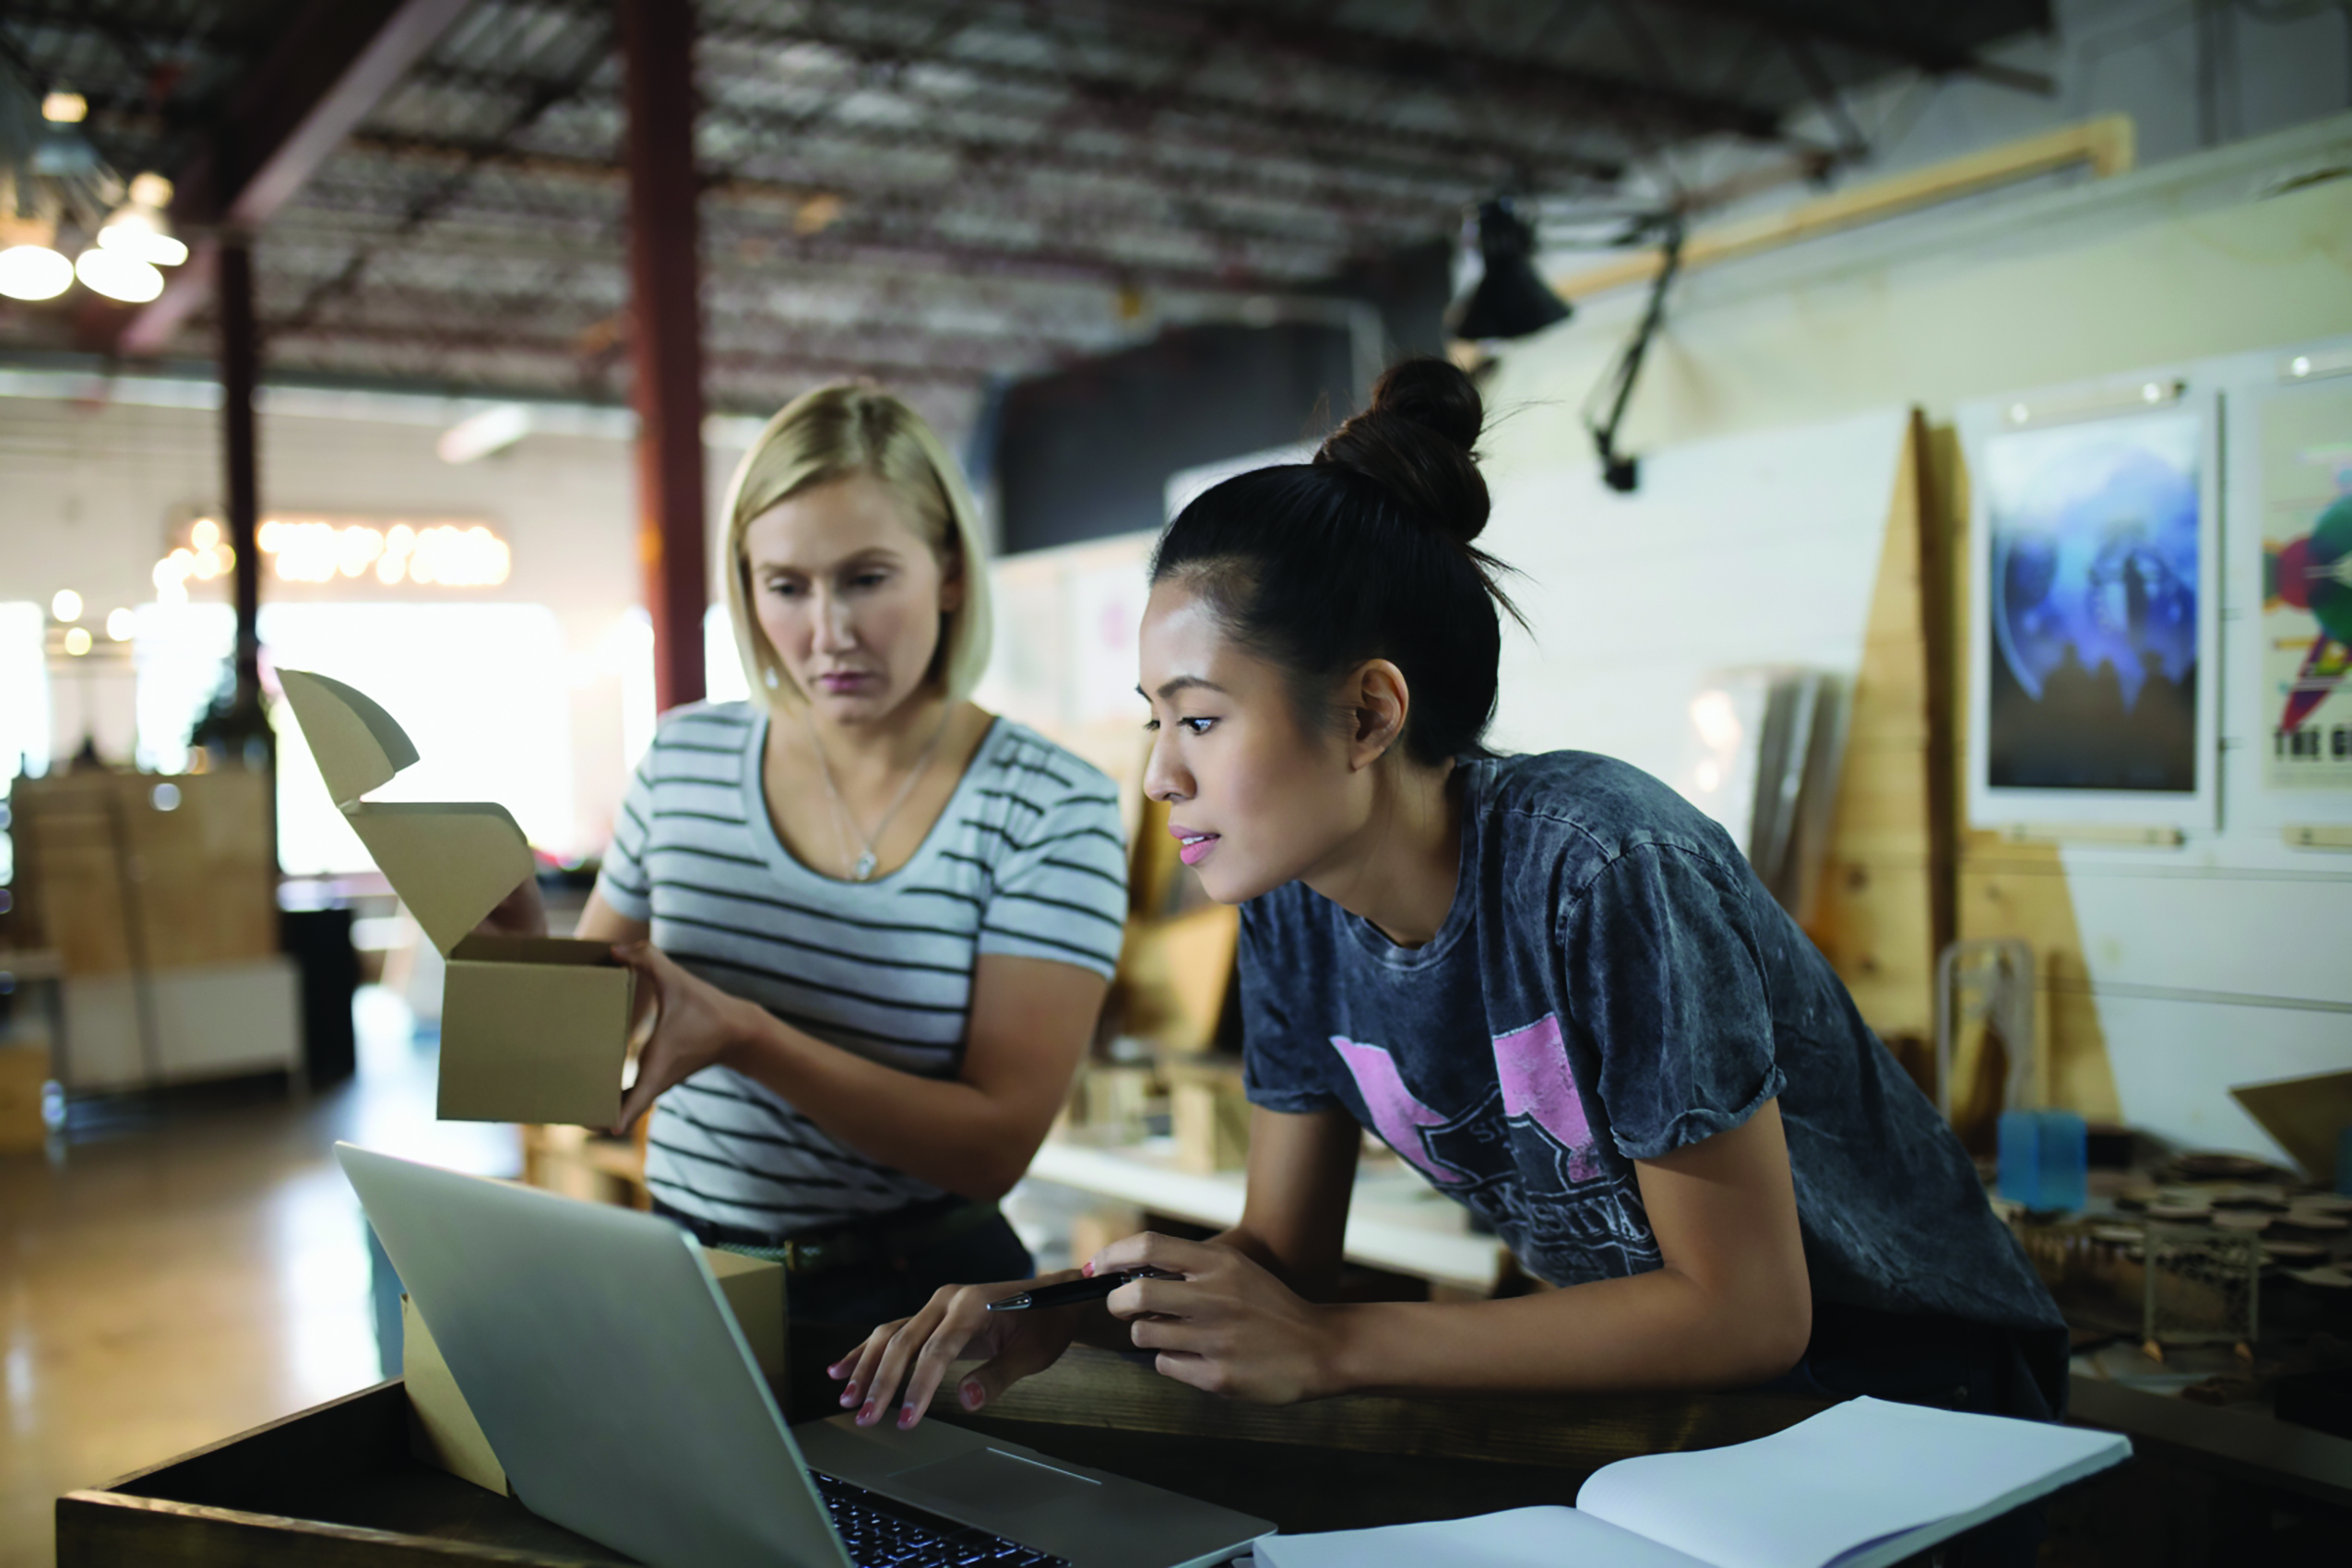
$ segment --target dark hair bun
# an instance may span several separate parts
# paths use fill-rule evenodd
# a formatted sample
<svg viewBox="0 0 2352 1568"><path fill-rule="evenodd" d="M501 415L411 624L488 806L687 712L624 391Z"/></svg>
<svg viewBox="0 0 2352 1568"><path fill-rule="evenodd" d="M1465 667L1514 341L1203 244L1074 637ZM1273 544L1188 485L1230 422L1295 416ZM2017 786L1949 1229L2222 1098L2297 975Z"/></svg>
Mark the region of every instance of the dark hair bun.
<svg viewBox="0 0 2352 1568"><path fill-rule="evenodd" d="M1484 529L1491 508L1490 493L1473 457L1483 422L1483 402L1468 376L1450 362L1431 357L1404 361L1386 371L1375 385L1370 406L1347 421L1321 445L1314 461L1350 469L1378 483L1401 507L1466 546Z"/></svg>

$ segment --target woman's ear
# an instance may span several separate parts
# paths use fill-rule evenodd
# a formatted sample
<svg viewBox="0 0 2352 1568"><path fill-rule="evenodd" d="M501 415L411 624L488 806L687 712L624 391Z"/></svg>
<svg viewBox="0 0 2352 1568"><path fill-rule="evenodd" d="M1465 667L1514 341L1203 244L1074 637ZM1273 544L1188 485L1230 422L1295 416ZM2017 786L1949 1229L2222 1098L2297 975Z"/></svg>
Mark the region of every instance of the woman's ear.
<svg viewBox="0 0 2352 1568"><path fill-rule="evenodd" d="M1409 713L1409 689L1402 671L1388 659L1372 659L1359 668L1351 677L1345 705L1353 712L1348 740L1350 770L1370 766L1401 741Z"/></svg>
<svg viewBox="0 0 2352 1568"><path fill-rule="evenodd" d="M959 557L952 557L942 564L942 580L939 598L940 612L944 614L953 614L962 609L966 600L966 581L963 564Z"/></svg>

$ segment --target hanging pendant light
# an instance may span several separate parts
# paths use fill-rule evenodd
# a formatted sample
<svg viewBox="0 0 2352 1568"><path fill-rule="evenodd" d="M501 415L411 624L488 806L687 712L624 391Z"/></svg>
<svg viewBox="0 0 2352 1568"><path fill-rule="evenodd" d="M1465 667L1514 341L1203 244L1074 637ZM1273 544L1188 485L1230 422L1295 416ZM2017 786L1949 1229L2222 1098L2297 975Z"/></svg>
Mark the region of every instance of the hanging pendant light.
<svg viewBox="0 0 2352 1568"><path fill-rule="evenodd" d="M1482 270L1474 286L1446 312L1447 326L1455 338L1473 341L1523 338L1567 318L1573 310L1544 283L1532 263L1537 242L1533 227L1517 215L1508 198L1498 197L1479 205L1477 220L1477 245Z"/></svg>
<svg viewBox="0 0 2352 1568"><path fill-rule="evenodd" d="M77 279L97 293L124 303L141 304L160 297L165 282L157 267L180 265L188 258L188 247L172 233L167 209L172 195L171 182L149 172L131 181L127 192L85 133L89 101L69 88L53 82L39 94L14 71L0 68L0 295L28 303L56 299ZM59 232L96 236L69 262L74 247L60 247Z"/></svg>
<svg viewBox="0 0 2352 1568"><path fill-rule="evenodd" d="M87 115L87 100L70 89L57 88L47 92L40 103L42 127L26 165L31 174L53 179L78 180L101 173L104 167L96 148L80 128Z"/></svg>
<svg viewBox="0 0 2352 1568"><path fill-rule="evenodd" d="M27 303L49 300L63 292L75 279L75 266L63 255L44 244L27 243L0 249L0 295Z"/></svg>
<svg viewBox="0 0 2352 1568"><path fill-rule="evenodd" d="M179 266L188 258L188 246L173 235L166 210L173 193L170 180L151 172L139 174L130 184L127 200L107 218L99 233L99 244L108 251L159 267Z"/></svg>
<svg viewBox="0 0 2352 1568"><path fill-rule="evenodd" d="M104 296L126 303L144 303L160 295L165 283L161 273L149 263L108 248L93 247L83 251L74 265L74 274L88 287Z"/></svg>

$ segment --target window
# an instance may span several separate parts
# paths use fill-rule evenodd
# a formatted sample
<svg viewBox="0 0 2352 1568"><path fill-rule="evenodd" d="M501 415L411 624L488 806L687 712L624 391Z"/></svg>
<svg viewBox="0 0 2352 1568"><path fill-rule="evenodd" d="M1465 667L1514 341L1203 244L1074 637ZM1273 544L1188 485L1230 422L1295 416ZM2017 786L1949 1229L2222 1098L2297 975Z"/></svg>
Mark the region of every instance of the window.
<svg viewBox="0 0 2352 1568"><path fill-rule="evenodd" d="M262 606L260 632L269 664L317 671L354 686L382 705L410 737L422 759L370 798L417 801L493 801L507 807L532 842L564 853L576 849L570 727L571 683L560 623L546 606L511 604L278 602ZM143 766L175 771L185 766L188 730L218 690L233 638L233 613L223 604L142 606L138 632L139 756ZM275 715L279 752L278 790L280 861L289 874L310 875L364 870L373 862L330 798L291 714L280 705Z"/></svg>

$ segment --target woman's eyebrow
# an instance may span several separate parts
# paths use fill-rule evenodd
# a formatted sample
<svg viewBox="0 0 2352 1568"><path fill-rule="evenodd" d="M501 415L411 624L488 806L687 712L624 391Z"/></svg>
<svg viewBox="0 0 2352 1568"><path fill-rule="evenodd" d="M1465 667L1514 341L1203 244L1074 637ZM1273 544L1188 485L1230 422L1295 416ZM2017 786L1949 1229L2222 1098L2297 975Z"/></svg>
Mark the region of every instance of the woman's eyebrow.
<svg viewBox="0 0 2352 1568"><path fill-rule="evenodd" d="M1199 689L1229 695L1227 689L1203 677L1188 675L1173 677L1159 686L1157 693L1158 700L1166 701L1183 690ZM1152 700L1139 684L1135 689L1139 696L1145 696L1146 701Z"/></svg>
<svg viewBox="0 0 2352 1568"><path fill-rule="evenodd" d="M898 552L887 546L878 545L868 547L840 560L819 566L813 567L795 563L754 559L748 564L752 573L790 573L803 576L814 576L848 571L873 564L897 564L901 558Z"/></svg>

